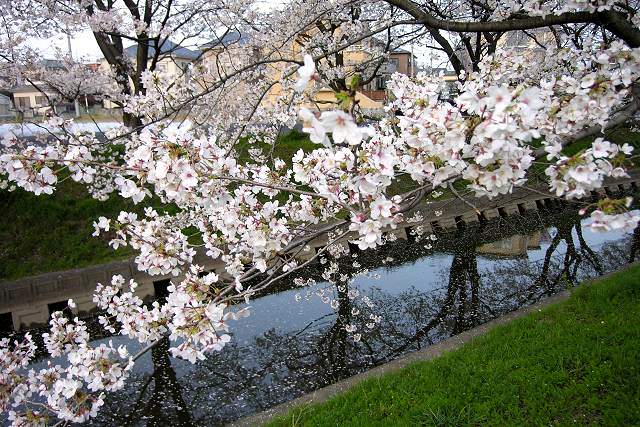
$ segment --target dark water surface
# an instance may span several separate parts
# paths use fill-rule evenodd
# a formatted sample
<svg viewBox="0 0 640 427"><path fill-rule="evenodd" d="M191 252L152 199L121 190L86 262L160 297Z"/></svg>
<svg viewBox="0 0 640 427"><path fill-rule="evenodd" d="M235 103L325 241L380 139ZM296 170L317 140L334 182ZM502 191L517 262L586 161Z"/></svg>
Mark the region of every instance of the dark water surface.
<svg viewBox="0 0 640 427"><path fill-rule="evenodd" d="M251 301L251 316L232 324L232 341L223 350L194 365L168 357L168 342L159 345L137 362L125 389L108 396L99 416L92 424L115 426L219 425L266 409L408 353L425 347L523 306L529 305L589 278L619 268L630 261L633 236L629 232L593 233L573 210L564 209L485 223L440 236L436 242L399 240L388 244L380 252L366 251L341 259L342 271L352 274L367 267L368 273L338 287L322 282L320 268L314 267L304 272L304 277L315 277L319 283L309 287L296 287L293 282L281 284L280 291ZM133 353L139 346L122 337L112 337L114 344L128 344ZM344 328L354 324L361 336L359 343ZM380 322L372 330L367 325L372 314L380 317ZM328 301L336 299L340 304L337 310L332 309Z"/></svg>

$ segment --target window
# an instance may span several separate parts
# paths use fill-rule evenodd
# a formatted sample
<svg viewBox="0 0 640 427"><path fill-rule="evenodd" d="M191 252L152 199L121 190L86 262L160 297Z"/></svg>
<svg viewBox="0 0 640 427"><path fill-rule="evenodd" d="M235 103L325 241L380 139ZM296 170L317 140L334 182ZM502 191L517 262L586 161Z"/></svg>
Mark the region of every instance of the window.
<svg viewBox="0 0 640 427"><path fill-rule="evenodd" d="M397 69L399 65L399 59L397 58L390 58L389 61L390 64Z"/></svg>
<svg viewBox="0 0 640 427"><path fill-rule="evenodd" d="M15 97L15 101L16 105L17 108L23 110L27 109L31 107L30 98L28 97Z"/></svg>
<svg viewBox="0 0 640 427"><path fill-rule="evenodd" d="M157 65L156 63L156 70L160 72L165 72L167 71L167 67L166 64L162 63L158 63Z"/></svg>
<svg viewBox="0 0 640 427"><path fill-rule="evenodd" d="M35 99L36 106L47 106L48 104L48 102L45 96L36 96Z"/></svg>
<svg viewBox="0 0 640 427"><path fill-rule="evenodd" d="M387 76L380 76L376 78L376 85L375 89L378 90L382 90L386 89L386 86Z"/></svg>

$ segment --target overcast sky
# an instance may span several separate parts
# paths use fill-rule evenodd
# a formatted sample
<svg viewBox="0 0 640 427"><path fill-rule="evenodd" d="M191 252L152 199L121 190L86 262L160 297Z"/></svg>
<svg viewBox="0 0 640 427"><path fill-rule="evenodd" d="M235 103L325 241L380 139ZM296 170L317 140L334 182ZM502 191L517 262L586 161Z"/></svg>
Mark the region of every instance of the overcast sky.
<svg viewBox="0 0 640 427"><path fill-rule="evenodd" d="M90 31L86 32L71 39L72 54L75 59L85 59L88 61L94 61L103 56L102 55L93 35ZM31 39L30 44L41 52L46 59L56 59L56 48L60 49L64 52L68 51L67 36L61 35L47 39Z"/></svg>
<svg viewBox="0 0 640 427"><path fill-rule="evenodd" d="M71 48L74 59L84 62L94 62L103 57L91 31L87 30L85 32L78 34L71 39ZM68 41L66 35L61 35L48 39L32 39L30 44L40 50L46 59L57 59L56 48L66 53L68 50ZM440 52L429 49L423 47L415 46L414 53L419 66L430 66L437 67L448 66L446 59ZM260 8L271 9L280 4L284 3L284 0L271 0L260 3ZM125 40L125 47L133 43ZM197 46L187 45L187 47L193 49ZM411 46L405 46L404 49L411 50ZM202 44L208 40L201 40ZM436 58L433 57L435 53Z"/></svg>
<svg viewBox="0 0 640 427"><path fill-rule="evenodd" d="M71 43L72 54L75 59L82 59L93 62L103 57L91 31L88 30L72 38ZM61 49L65 54L68 50L68 41L66 35L62 35L48 39L31 39L30 44L40 50L46 59L56 59L56 48ZM266 10L273 9L280 5L286 3L286 0L258 0L255 4L258 9ZM131 45L132 41L124 41L125 46ZM196 46L184 46L192 49ZM203 40L202 43L206 42L208 40Z"/></svg>
<svg viewBox="0 0 640 427"><path fill-rule="evenodd" d="M90 31L88 31L71 39L71 48L74 59L84 62L95 62L103 57L93 35ZM43 53L44 58L49 59L56 59L57 55L55 49L57 48L66 53L68 49L67 36L60 35L60 36L48 39L34 39L31 44ZM428 49L416 47L414 53L417 61L420 66L445 66L446 59L439 55L439 59L429 61L428 54L433 53L440 54L436 51L429 52ZM406 50L412 49L407 45ZM190 48L194 48L194 46L186 46Z"/></svg>

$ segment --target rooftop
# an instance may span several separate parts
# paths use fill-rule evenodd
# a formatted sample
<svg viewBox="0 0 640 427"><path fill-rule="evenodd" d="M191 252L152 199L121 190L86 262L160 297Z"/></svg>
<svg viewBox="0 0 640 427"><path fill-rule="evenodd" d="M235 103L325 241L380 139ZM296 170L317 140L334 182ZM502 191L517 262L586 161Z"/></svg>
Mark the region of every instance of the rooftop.
<svg viewBox="0 0 640 427"><path fill-rule="evenodd" d="M220 46L221 47L225 47L229 46L233 44L245 44L250 38L236 30L231 30L213 40L210 41L198 47L200 50L204 50Z"/></svg>
<svg viewBox="0 0 640 427"><path fill-rule="evenodd" d="M167 39L160 43L160 57L171 57L194 60L199 58L200 54L197 52L179 45ZM137 53L137 49L138 45L133 45L124 49L124 54L128 57L135 57ZM149 60L156 55L156 50L154 45L150 43L147 56Z"/></svg>

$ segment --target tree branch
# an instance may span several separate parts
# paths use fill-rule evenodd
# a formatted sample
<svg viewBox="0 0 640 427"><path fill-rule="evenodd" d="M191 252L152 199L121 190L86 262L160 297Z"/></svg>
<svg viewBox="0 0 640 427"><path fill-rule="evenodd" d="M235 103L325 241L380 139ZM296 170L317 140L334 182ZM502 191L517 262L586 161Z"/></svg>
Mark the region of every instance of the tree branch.
<svg viewBox="0 0 640 427"><path fill-rule="evenodd" d="M549 15L542 17L521 17L496 21L479 22L475 21L462 21L439 19L428 13L416 3L410 0L384 0L389 4L404 10L418 21L431 28L459 32L501 32L532 29L566 24L587 23L600 24L619 37L632 47L640 47L640 30L627 20L625 15L615 11L593 12L568 12L557 15Z"/></svg>

